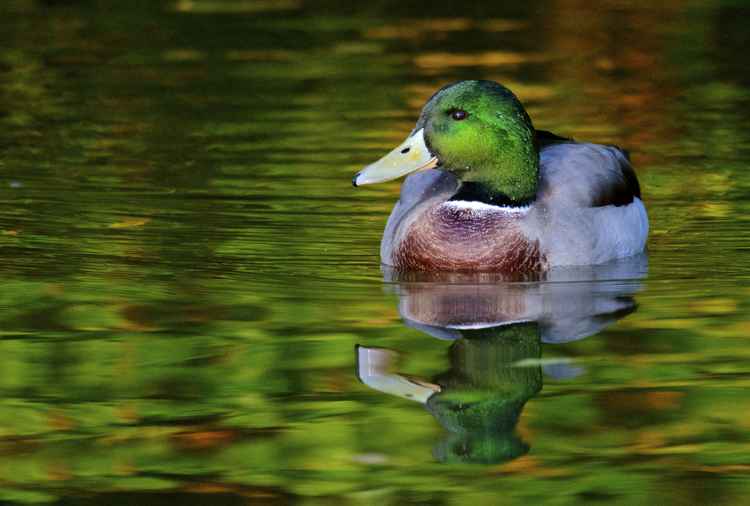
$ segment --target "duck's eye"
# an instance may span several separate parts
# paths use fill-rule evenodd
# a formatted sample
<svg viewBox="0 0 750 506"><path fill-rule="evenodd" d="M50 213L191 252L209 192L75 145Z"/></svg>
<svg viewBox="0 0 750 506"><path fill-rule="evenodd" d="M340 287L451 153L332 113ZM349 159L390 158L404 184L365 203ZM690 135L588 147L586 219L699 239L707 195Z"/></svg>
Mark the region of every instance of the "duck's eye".
<svg viewBox="0 0 750 506"><path fill-rule="evenodd" d="M464 110L460 109L454 109L450 111L450 115L453 120L459 121L463 120L468 117L468 113Z"/></svg>

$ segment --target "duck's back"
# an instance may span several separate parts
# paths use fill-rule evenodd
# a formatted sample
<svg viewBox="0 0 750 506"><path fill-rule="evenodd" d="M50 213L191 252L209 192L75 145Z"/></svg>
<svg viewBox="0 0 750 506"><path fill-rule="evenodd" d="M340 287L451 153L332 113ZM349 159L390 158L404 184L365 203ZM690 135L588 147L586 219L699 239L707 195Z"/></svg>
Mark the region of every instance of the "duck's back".
<svg viewBox="0 0 750 506"><path fill-rule="evenodd" d="M540 249L546 254L548 266L597 264L637 254L644 250L648 231L648 219L641 197L640 186L626 153L618 147L586 143L571 142L552 143L540 150L540 186L535 207L526 224L526 231L540 242Z"/></svg>
<svg viewBox="0 0 750 506"><path fill-rule="evenodd" d="M540 149L540 185L538 197L545 199L556 198L567 202L566 206L577 207L603 207L608 205L623 206L630 204L635 198L641 199L640 186L627 154L624 150L614 146L569 141L552 143Z"/></svg>

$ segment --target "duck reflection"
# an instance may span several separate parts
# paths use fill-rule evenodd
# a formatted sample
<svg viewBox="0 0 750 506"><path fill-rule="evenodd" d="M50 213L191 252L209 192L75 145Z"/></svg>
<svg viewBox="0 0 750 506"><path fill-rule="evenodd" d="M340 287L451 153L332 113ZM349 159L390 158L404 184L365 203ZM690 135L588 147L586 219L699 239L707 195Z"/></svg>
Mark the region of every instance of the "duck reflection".
<svg viewBox="0 0 750 506"><path fill-rule="evenodd" d="M542 389L544 375L557 379L571 378L583 372L582 368L561 361L548 363L542 362L542 343L558 344L581 339L596 333L635 310L636 305L632 295L640 289L639 279L645 276L647 268L646 256L640 256L604 266L556 271L547 274L544 279L509 283L488 274L404 274L388 271L385 276L399 294L399 311L406 324L439 339L453 341L448 352L449 370L428 381L395 372L399 352L385 348L357 346L357 375L364 384L376 390L422 403L446 430L446 436L434 447L435 458L444 462L498 463L523 455L530 447L517 435L516 426L525 403Z"/></svg>

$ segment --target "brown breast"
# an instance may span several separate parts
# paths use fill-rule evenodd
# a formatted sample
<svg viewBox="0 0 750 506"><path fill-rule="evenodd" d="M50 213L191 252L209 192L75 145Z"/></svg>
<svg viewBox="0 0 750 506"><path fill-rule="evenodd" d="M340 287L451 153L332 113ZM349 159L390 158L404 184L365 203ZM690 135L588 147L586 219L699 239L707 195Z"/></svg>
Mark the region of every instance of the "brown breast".
<svg viewBox="0 0 750 506"><path fill-rule="evenodd" d="M545 262L537 241L530 241L523 233L519 225L522 214L493 210L485 206L467 206L454 202L447 202L430 207L409 226L393 253L394 266L399 269L437 271L495 271L509 273L541 271Z"/></svg>

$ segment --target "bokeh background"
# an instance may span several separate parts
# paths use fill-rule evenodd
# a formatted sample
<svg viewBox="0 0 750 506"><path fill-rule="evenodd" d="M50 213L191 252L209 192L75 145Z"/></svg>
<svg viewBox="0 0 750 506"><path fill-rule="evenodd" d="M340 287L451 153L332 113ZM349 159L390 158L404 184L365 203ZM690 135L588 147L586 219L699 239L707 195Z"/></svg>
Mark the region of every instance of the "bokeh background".
<svg viewBox="0 0 750 506"><path fill-rule="evenodd" d="M497 504L583 504L742 504L750 493L750 346L750 199L750 90L748 4L738 0L605 1L537 0L522 2L272 0L2 0L0 12L0 502L23 504ZM397 144L410 131L424 101L441 85L466 78L494 79L511 87L524 102L537 127L578 139L617 144L630 149L650 214L649 271L633 313L590 339L540 348L544 359L570 359L583 373L560 382L548 377L536 396L527 402L516 429L530 450L514 459L489 465L440 463L433 452L445 429L421 406L367 389L355 377L355 344L399 349L404 372L431 379L449 369L449 345L401 324L393 287L382 279L377 249L387 215L398 194L399 182L354 190L351 174Z"/></svg>

